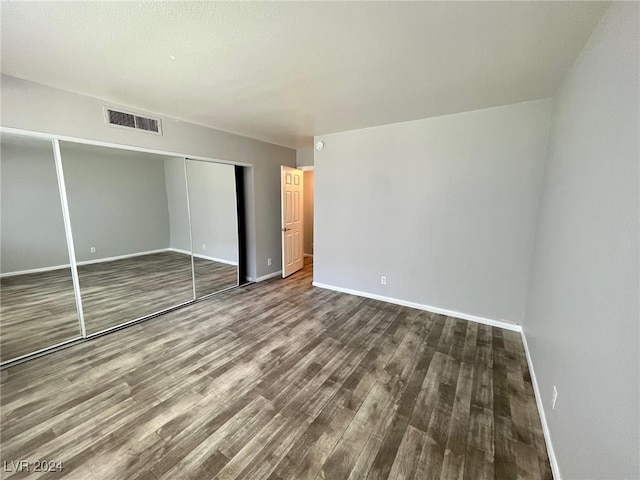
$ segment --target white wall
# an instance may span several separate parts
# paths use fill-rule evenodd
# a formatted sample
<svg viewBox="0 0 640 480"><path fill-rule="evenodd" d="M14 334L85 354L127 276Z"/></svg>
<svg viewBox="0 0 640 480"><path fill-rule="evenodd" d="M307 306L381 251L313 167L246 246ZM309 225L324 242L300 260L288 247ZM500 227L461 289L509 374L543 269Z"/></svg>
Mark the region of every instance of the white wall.
<svg viewBox="0 0 640 480"><path fill-rule="evenodd" d="M164 156L144 155L121 150L61 142L60 147L76 257L79 262L133 254L169 248L170 233L168 205L164 169ZM96 247L96 253L91 253L91 247Z"/></svg>
<svg viewBox="0 0 640 480"><path fill-rule="evenodd" d="M543 100L317 137L325 142L325 149L315 153L315 233L314 282L326 284L492 319L521 323L524 312L544 156L546 150L551 101ZM380 285L381 275L387 276L387 285Z"/></svg>
<svg viewBox="0 0 640 480"><path fill-rule="evenodd" d="M313 255L314 210L314 173L311 169L304 173L304 238L304 254ZM298 148L296 151L296 167L310 167L314 166L314 150L313 146Z"/></svg>
<svg viewBox="0 0 640 480"><path fill-rule="evenodd" d="M191 251L191 241L189 219L189 212L191 216L191 234L193 238L193 253L234 264L238 264L238 238L237 211L234 167L229 165L198 161L186 160L189 196L190 213L187 207L187 183L185 179L185 160L181 158L165 159L165 173L170 222L170 248Z"/></svg>
<svg viewBox="0 0 640 480"><path fill-rule="evenodd" d="M249 224L247 233L248 251L248 273L251 277L262 276L281 270L280 191L280 165L295 166L296 158L295 150L186 122L176 120L163 116L163 136L107 126L104 121L102 100L61 90L3 75L1 103L2 109L2 126L159 150L174 153L178 156L201 156L226 161L248 164L253 166L253 189L248 188L245 200ZM267 258L273 258L272 266L267 265Z"/></svg>
<svg viewBox="0 0 640 480"><path fill-rule="evenodd" d="M187 173L193 244L193 253L228 263L238 263L238 233L235 182L235 174L233 166L187 159Z"/></svg>
<svg viewBox="0 0 640 480"><path fill-rule="evenodd" d="M170 247L176 249L184 251L191 251L191 238L187 194L187 185L185 175L185 158L166 158L164 162L166 189L170 222Z"/></svg>
<svg viewBox="0 0 640 480"><path fill-rule="evenodd" d="M63 167L77 260L81 262L169 248L169 221L163 157L61 142ZM42 268L59 267L69 264L68 253L52 147L50 141L35 141L30 139L20 144L2 143L2 273L9 273ZM96 250L95 254L90 251L93 246Z"/></svg>
<svg viewBox="0 0 640 480"><path fill-rule="evenodd" d="M310 166L314 166L314 149L311 145L310 147L304 147L296 149L296 167Z"/></svg>
<svg viewBox="0 0 640 480"><path fill-rule="evenodd" d="M77 259L82 262L169 248L191 251L191 243L184 159L61 142L61 149ZM69 262L52 147L51 142L22 138L19 143L11 142L6 135L2 147L2 274L65 265ZM234 166L188 160L190 171L190 186L191 218L193 223L194 253L237 264L237 221Z"/></svg>
<svg viewBox="0 0 640 480"><path fill-rule="evenodd" d="M52 146L51 142L30 140L16 143L4 136L0 154L1 169L0 174L0 221L0 257L1 273L10 273L68 264L69 260L59 191Z"/></svg>
<svg viewBox="0 0 640 480"><path fill-rule="evenodd" d="M314 217L314 181L315 175L313 170L306 170L304 173L303 187L304 185L304 245L303 252L309 255L313 255Z"/></svg>
<svg viewBox="0 0 640 480"><path fill-rule="evenodd" d="M524 330L528 341L555 452L564 479L640 479L639 444L640 427L639 368L640 283L639 276L640 199L639 176L640 172L639 31L639 3L614 3L605 15L567 77L555 101L549 156L546 167L527 312ZM550 409L553 384L558 387L557 409Z"/></svg>

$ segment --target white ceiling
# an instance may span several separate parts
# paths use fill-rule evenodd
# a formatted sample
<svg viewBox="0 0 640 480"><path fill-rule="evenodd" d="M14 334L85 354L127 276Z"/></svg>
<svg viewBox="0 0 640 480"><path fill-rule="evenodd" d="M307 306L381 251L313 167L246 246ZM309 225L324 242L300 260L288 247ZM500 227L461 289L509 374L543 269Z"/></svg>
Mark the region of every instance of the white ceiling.
<svg viewBox="0 0 640 480"><path fill-rule="evenodd" d="M2 2L2 73L127 105L135 108L294 147L310 144L311 136L328 133L471 110L552 96L604 11L606 4L589 2L257 2L253 3L193 2Z"/></svg>

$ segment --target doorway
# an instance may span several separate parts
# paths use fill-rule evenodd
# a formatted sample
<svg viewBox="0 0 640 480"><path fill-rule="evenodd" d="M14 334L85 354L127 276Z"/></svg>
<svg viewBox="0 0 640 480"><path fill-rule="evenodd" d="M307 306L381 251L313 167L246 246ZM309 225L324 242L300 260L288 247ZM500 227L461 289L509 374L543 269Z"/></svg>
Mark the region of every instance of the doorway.
<svg viewBox="0 0 640 480"><path fill-rule="evenodd" d="M304 179L304 244L303 253L304 257L312 262L314 251L314 197L315 173L313 167L302 167Z"/></svg>
<svg viewBox="0 0 640 480"><path fill-rule="evenodd" d="M313 234L314 224L313 220L314 214L314 174L313 167L306 167L296 168L281 166L281 220L282 242L282 276L285 278L306 267L312 270L314 245Z"/></svg>

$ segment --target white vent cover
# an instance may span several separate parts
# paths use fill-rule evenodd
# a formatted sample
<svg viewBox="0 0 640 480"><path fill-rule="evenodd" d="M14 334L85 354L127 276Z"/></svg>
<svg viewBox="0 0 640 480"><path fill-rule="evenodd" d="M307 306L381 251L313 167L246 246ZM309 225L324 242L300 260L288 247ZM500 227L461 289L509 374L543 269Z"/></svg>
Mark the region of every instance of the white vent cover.
<svg viewBox="0 0 640 480"><path fill-rule="evenodd" d="M160 119L141 116L133 113L124 112L105 106L105 119L108 124L113 126L137 129L157 134L162 135L161 124Z"/></svg>

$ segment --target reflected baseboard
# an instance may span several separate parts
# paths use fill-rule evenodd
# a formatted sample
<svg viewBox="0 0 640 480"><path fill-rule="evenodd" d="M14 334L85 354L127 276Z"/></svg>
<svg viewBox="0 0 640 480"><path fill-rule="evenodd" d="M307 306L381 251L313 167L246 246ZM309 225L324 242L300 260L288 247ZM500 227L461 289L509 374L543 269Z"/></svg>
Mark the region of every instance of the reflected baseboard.
<svg viewBox="0 0 640 480"><path fill-rule="evenodd" d="M107 262L154 254L167 252L171 251L172 252L182 253L186 255L191 255L190 251L172 248L162 248L164 249L159 249L140 252L96 259L86 260L77 262L77 266L81 266ZM71 264L61 264L53 266L9 272L0 274L0 278L44 272L70 268ZM194 257L217 262L234 266L238 266L238 262L199 254L194 254Z"/></svg>
<svg viewBox="0 0 640 480"><path fill-rule="evenodd" d="M38 268L4 273L0 274L0 278L4 278L16 276L23 275L53 271L67 268L66 269L70 268L70 264L63 264L54 266Z"/></svg>
<svg viewBox="0 0 640 480"><path fill-rule="evenodd" d="M166 252L170 250L165 248L163 249L159 249L140 252L96 259L86 260L77 262L77 266L82 266L87 265L107 262L130 258L154 254ZM67 269L72 266L69 264L62 264L60 265L38 268L4 273L0 274L0 278L36 273L51 271L62 269Z"/></svg>
<svg viewBox="0 0 640 480"><path fill-rule="evenodd" d="M194 253L193 256L199 258L216 262L230 265L234 266L238 266L238 262L230 260ZM191 255L191 251L181 249L173 248L169 248L165 251L169 251Z"/></svg>

